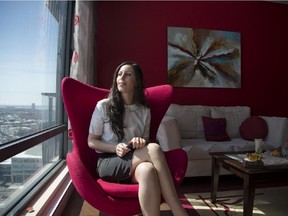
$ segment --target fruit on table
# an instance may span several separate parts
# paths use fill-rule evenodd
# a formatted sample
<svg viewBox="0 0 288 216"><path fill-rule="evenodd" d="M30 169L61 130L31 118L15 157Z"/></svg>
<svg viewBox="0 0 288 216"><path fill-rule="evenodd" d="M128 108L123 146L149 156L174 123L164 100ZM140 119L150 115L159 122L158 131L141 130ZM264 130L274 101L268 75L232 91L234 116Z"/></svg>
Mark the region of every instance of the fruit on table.
<svg viewBox="0 0 288 216"><path fill-rule="evenodd" d="M262 154L256 153L248 153L247 152L246 157L249 161L258 161L262 159Z"/></svg>
<svg viewBox="0 0 288 216"><path fill-rule="evenodd" d="M274 149L271 153L272 156L276 157L280 157L281 155L280 151L276 149Z"/></svg>

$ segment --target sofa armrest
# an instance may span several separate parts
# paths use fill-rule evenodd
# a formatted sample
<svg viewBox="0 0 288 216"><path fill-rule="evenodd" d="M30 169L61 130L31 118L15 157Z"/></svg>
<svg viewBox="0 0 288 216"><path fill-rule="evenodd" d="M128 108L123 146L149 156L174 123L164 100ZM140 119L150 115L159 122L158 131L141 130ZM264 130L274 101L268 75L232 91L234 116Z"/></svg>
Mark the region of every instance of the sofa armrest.
<svg viewBox="0 0 288 216"><path fill-rule="evenodd" d="M170 151L170 150L182 148L181 143L181 135L179 126L175 118L169 116L165 116L162 121L158 129L157 135L156 137L163 151Z"/></svg>
<svg viewBox="0 0 288 216"><path fill-rule="evenodd" d="M265 140L264 139L265 145L268 145L268 148L277 148L281 146L288 138L288 118L284 117L282 117L260 116L267 122L268 130L268 134Z"/></svg>

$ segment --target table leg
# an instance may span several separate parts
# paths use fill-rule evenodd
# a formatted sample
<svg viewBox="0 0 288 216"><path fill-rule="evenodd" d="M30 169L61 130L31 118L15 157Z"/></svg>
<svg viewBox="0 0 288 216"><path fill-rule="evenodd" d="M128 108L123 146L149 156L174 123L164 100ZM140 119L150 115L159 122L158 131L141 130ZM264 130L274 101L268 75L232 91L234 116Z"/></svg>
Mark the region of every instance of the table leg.
<svg viewBox="0 0 288 216"><path fill-rule="evenodd" d="M254 199L255 193L255 182L252 176L249 176L247 173L244 178L244 196L243 211L243 215L248 216L252 216L253 214Z"/></svg>
<svg viewBox="0 0 288 216"><path fill-rule="evenodd" d="M218 188L219 175L220 165L216 158L213 155L212 157L212 166L211 179L212 177L211 182L211 201L212 203L216 203L217 192Z"/></svg>

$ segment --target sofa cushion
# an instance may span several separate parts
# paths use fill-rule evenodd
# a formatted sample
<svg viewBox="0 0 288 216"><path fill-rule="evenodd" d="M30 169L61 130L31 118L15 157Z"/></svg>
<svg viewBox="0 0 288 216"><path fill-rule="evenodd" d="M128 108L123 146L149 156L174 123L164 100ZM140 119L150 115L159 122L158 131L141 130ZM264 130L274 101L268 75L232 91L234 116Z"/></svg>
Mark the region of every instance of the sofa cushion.
<svg viewBox="0 0 288 216"><path fill-rule="evenodd" d="M255 149L255 146L254 141L246 141L241 138L232 138L231 141L225 141L224 143L216 141L207 141L204 139L182 139L181 142L181 146L182 144L184 150L186 151L188 156L188 160L204 160L211 159L211 155L209 155L209 152L231 152L237 150L246 151L250 151Z"/></svg>
<svg viewBox="0 0 288 216"><path fill-rule="evenodd" d="M229 136L227 135L226 130L226 119L224 118L218 118L204 117L204 116L202 117L203 121L205 136L206 141L229 141L231 140Z"/></svg>
<svg viewBox="0 0 288 216"><path fill-rule="evenodd" d="M226 124L226 129L227 133L231 138L235 138L240 137L239 128L241 124L246 118L250 117L250 108L245 106L236 106L226 107L216 106L212 106L211 109L211 117L214 118L226 118L227 126Z"/></svg>
<svg viewBox="0 0 288 216"><path fill-rule="evenodd" d="M246 140L253 140L257 138L260 138L265 139L268 133L268 127L266 121L262 118L258 116L251 116L243 121L239 129L241 137Z"/></svg>
<svg viewBox="0 0 288 216"><path fill-rule="evenodd" d="M266 138L264 143L271 149L277 148L281 146L284 142L286 140L288 140L288 118L286 117L266 116L260 116L267 122L268 128L268 134Z"/></svg>
<svg viewBox="0 0 288 216"><path fill-rule="evenodd" d="M209 117L211 116L211 112L209 107L208 106L196 105L183 105L171 104L166 114L168 116L174 117L179 125L179 126L181 133L181 137L185 139L194 138L205 138L202 116L206 116Z"/></svg>

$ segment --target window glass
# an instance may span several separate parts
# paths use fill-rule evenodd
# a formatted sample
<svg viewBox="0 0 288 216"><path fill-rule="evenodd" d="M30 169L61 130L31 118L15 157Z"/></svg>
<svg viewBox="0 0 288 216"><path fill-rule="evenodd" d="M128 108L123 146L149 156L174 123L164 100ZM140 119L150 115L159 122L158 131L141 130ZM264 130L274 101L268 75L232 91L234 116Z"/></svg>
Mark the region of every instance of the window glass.
<svg viewBox="0 0 288 216"><path fill-rule="evenodd" d="M63 141L62 135L58 135L42 143L16 155L9 159L0 163L0 205L0 215L4 215L5 210L7 209L17 201L22 196L24 196L26 191L34 185L41 176L59 160L59 145L61 145Z"/></svg>
<svg viewBox="0 0 288 216"><path fill-rule="evenodd" d="M63 1L53 1L49 2L43 1L0 1L0 36L1 34L0 46L0 144L2 144L59 124L58 109L57 103L60 101L60 95L59 78L63 72L60 67L61 63L62 41L59 35L63 29L63 21L66 17L63 5L67 3Z"/></svg>
<svg viewBox="0 0 288 216"><path fill-rule="evenodd" d="M66 50L66 37L68 1L44 1L0 1L0 103L0 146L16 140L24 137L29 140L30 135L58 125L63 124L63 107L60 84L64 74L64 69ZM47 140L0 163L0 215L6 215L17 202L24 197L25 194L38 183L41 178L57 163L61 160L60 155L63 150L63 133Z"/></svg>

